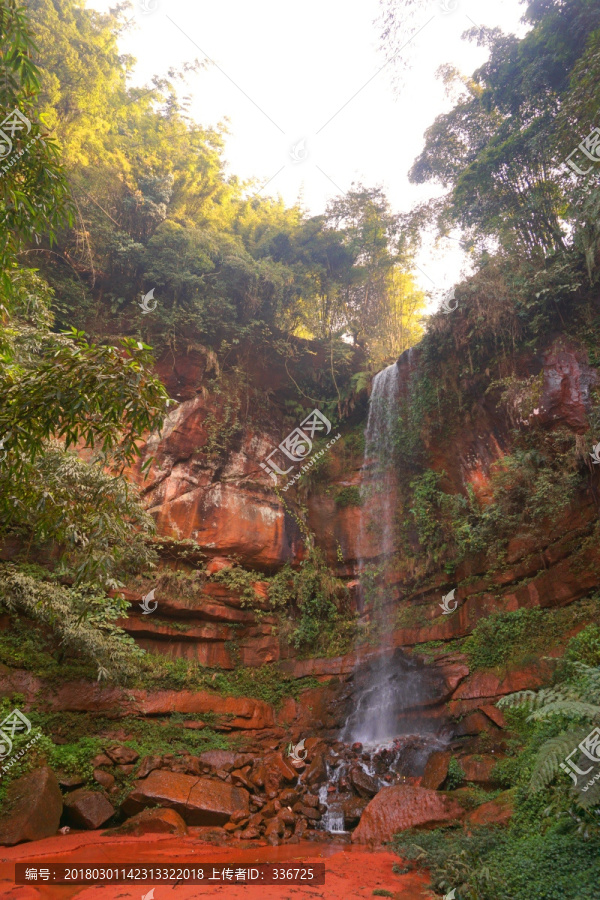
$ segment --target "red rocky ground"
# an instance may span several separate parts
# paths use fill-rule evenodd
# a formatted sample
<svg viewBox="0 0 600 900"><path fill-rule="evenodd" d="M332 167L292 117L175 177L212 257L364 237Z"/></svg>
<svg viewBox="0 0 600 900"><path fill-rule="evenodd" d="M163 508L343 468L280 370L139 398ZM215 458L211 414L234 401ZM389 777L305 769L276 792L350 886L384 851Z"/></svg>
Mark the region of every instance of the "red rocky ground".
<svg viewBox="0 0 600 900"><path fill-rule="evenodd" d="M54 900L70 898L85 900L139 900L154 887L154 900L224 897L228 900L286 900L298 897L332 900L371 900L374 890L386 890L397 900L428 900L434 896L427 890L427 876L413 872L395 876L391 867L399 861L398 857L387 851L369 851L361 847L329 843L317 845L307 842L279 847L251 846L244 842L236 846L216 847L200 839L201 829L192 828L187 837L154 834L141 837L103 837L98 832L73 833L0 850L0 897L10 900ZM18 886L14 885L14 865L18 861L37 866L67 863L75 866L155 863L165 865L209 863L222 866L247 865L254 863L326 863L325 886L256 886L236 884L201 886L136 884L132 885L48 886L44 885Z"/></svg>

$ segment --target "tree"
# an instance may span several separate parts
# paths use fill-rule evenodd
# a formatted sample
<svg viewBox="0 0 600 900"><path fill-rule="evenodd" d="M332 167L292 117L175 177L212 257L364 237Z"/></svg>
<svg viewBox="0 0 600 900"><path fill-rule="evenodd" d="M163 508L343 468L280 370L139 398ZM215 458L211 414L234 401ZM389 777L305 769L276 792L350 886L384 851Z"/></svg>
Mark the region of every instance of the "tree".
<svg viewBox="0 0 600 900"><path fill-rule="evenodd" d="M0 57L2 106L17 111L5 126L4 157L18 152L0 182L6 205L0 218L1 307L0 336L0 535L20 538L25 559L32 546L45 545L55 562L54 579L62 577L73 583L73 588L30 577L9 566L0 571L0 597L8 610L18 610L54 628L67 646L78 649L97 663L100 673L115 675L133 666L137 650L113 621L125 611L123 601L106 600L104 589L118 586L118 573L132 566L152 565L154 556L146 541L153 523L140 505L137 493L122 477L109 474L105 468L120 469L137 454L137 442L144 431L159 426L168 402L162 385L153 375L150 347L126 337L116 346L95 344L74 328L60 335L53 330L52 291L35 270L18 265L24 244L40 231L54 243L60 226L68 225L72 208L58 146L33 123L40 85L39 72L31 58L36 51L23 13L12 0L0 0L0 31L3 41ZM88 464L67 451L70 446L96 454ZM24 144L30 133L35 142Z"/></svg>
<svg viewBox="0 0 600 900"><path fill-rule="evenodd" d="M559 115L573 70L584 53L588 36L600 27L600 9L590 0L538 0L529 4L524 18L532 27L523 39L505 35L497 29L471 29L467 36L489 46L490 58L470 79L462 79L462 97L450 112L438 117L426 134L425 148L413 166L410 177L414 182L435 181L450 188L441 211L434 211L442 233L458 223L481 243L499 241L503 246L532 253L551 254L565 247L566 231L563 224L567 209L566 195L558 169L563 160L556 155L559 142ZM458 73L446 68L442 71L446 80L458 80Z"/></svg>

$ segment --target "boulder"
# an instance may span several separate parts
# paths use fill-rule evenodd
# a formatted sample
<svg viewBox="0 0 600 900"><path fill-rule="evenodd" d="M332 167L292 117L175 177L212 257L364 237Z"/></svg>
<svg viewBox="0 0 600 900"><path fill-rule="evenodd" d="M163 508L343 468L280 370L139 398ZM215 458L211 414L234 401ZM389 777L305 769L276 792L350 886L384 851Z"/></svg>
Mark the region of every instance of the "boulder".
<svg viewBox="0 0 600 900"><path fill-rule="evenodd" d="M13 781L9 786L3 805L4 811L0 820L0 845L11 846L26 841L34 841L55 835L58 829L63 807L62 797L57 778L48 766L35 769L26 775Z"/></svg>
<svg viewBox="0 0 600 900"><path fill-rule="evenodd" d="M98 828L114 815L115 809L102 793L82 788L67 795L64 799L64 805L68 815L68 821L71 826L91 830Z"/></svg>
<svg viewBox="0 0 600 900"><path fill-rule="evenodd" d="M300 801L293 806L293 812L305 818L313 821L317 821L321 818L321 814L318 809L313 808L308 806L304 806Z"/></svg>
<svg viewBox="0 0 600 900"><path fill-rule="evenodd" d="M245 788L252 793L254 792L254 785L248 780L248 776L250 769L249 765L243 769L233 770L231 773L231 779L233 783Z"/></svg>
<svg viewBox="0 0 600 900"><path fill-rule="evenodd" d="M144 810L129 819L119 827L106 833L140 836L146 834L152 834L156 833L182 835L187 834L187 827L185 821L175 810L166 808L153 808Z"/></svg>
<svg viewBox="0 0 600 900"><path fill-rule="evenodd" d="M464 811L457 802L447 795L428 789L406 785L400 785L381 789L365 808L359 823L352 836L352 841L356 843L373 844L381 844L390 840L396 832L419 827L437 825L459 819L464 815Z"/></svg>
<svg viewBox="0 0 600 900"><path fill-rule="evenodd" d="M210 751L205 751L199 758L201 763L209 765L216 769L221 769L227 772L231 772L235 768L236 756L237 754L231 751L221 750L214 750Z"/></svg>
<svg viewBox="0 0 600 900"><path fill-rule="evenodd" d="M79 775L66 774L58 772L56 773L58 782L61 788L68 791L81 786L85 784L85 778Z"/></svg>
<svg viewBox="0 0 600 900"><path fill-rule="evenodd" d="M261 835L259 828L257 826L249 825L244 830L236 832L240 839L247 840L251 840L259 838Z"/></svg>
<svg viewBox="0 0 600 900"><path fill-rule="evenodd" d="M314 758L303 774L303 780L305 784L312 785L325 780L327 776L327 772L325 760L325 749L320 747L315 752Z"/></svg>
<svg viewBox="0 0 600 900"><path fill-rule="evenodd" d="M468 823L472 825L507 824L513 814L514 798L511 791L504 791L495 798L481 805L467 816Z"/></svg>
<svg viewBox="0 0 600 900"><path fill-rule="evenodd" d="M507 723L504 715L502 711L493 705L482 705L480 708L485 715L497 726L503 729L507 729Z"/></svg>
<svg viewBox="0 0 600 900"><path fill-rule="evenodd" d="M134 815L146 807L159 806L175 809L183 818L188 825L224 825L234 813L239 812L249 815L249 795L246 790L228 783L176 773L162 769L151 772L146 779L135 782L133 789L123 803L122 808L126 815Z"/></svg>
<svg viewBox="0 0 600 900"><path fill-rule="evenodd" d="M112 766L113 762L105 753L101 753L96 756L91 760L91 764L94 768L102 766Z"/></svg>
<svg viewBox="0 0 600 900"><path fill-rule="evenodd" d="M279 799L282 804L286 806L292 806L298 799L300 795L298 791L294 789L289 788L284 790L279 794Z"/></svg>
<svg viewBox="0 0 600 900"><path fill-rule="evenodd" d="M161 767L161 757L155 756L144 756L136 774L137 779L145 778L151 771Z"/></svg>
<svg viewBox="0 0 600 900"><path fill-rule="evenodd" d="M278 786L284 781L289 783L293 783L297 780L298 772L291 766L290 762L284 758L281 752L268 755L265 759L265 763L267 774L265 781L265 786L272 784Z"/></svg>
<svg viewBox="0 0 600 900"><path fill-rule="evenodd" d="M477 784L488 785L494 784L493 771L500 757L492 755L478 755L474 754L460 757L459 762L465 774L465 781Z"/></svg>
<svg viewBox="0 0 600 900"><path fill-rule="evenodd" d="M124 746L115 746L117 747L106 748L106 754L114 764L128 765L135 763L139 758L139 754L131 748Z"/></svg>
<svg viewBox="0 0 600 900"><path fill-rule="evenodd" d="M285 824L279 816L276 816L267 823L265 830L265 837L269 837L273 835L280 837L283 835L285 828Z"/></svg>
<svg viewBox="0 0 600 900"><path fill-rule="evenodd" d="M96 782L102 787L106 789L110 788L115 784L115 780L114 776L100 768L96 768L93 773L93 777Z"/></svg>
<svg viewBox="0 0 600 900"><path fill-rule="evenodd" d="M369 801L367 799L355 797L350 797L342 803L342 811L343 811L345 827L357 825Z"/></svg>
<svg viewBox="0 0 600 900"><path fill-rule="evenodd" d="M369 798L375 796L379 790L379 786L377 780L366 773L360 767L353 767L350 772L350 781L353 786L359 795L364 798Z"/></svg>
<svg viewBox="0 0 600 900"><path fill-rule="evenodd" d="M437 790L443 783L447 776L451 753L443 751L436 751L428 759L421 781L421 787L433 790Z"/></svg>

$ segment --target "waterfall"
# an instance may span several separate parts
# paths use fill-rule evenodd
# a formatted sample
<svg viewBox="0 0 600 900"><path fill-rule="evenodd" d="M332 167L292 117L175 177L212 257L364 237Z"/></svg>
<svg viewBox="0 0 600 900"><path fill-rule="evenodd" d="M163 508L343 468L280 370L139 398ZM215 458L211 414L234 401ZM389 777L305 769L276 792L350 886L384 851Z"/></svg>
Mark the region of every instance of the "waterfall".
<svg viewBox="0 0 600 900"><path fill-rule="evenodd" d="M400 385L398 364L394 363L376 375L373 383L365 439L365 452L362 470L361 497L361 514L358 545L359 603L360 613L369 612L372 626L378 631L379 649L383 650L372 667L371 677L356 701L355 712L348 718L340 739L367 743L380 742L396 735L397 675L392 666L391 638L393 633L392 611L385 594L395 548L395 518L397 507L397 478L394 463L394 449L397 431L399 390ZM358 665L365 662L363 653L359 656Z"/></svg>
<svg viewBox="0 0 600 900"><path fill-rule="evenodd" d="M359 647L347 718L339 737L345 748L332 753L327 765L327 782L320 790L320 801L326 808L322 825L328 832L340 832L346 827L343 802L352 796L350 785L360 769L377 790L389 784L402 784L412 777L421 775L431 752L446 748L450 735L444 721L423 715L443 690L443 677L435 670L393 646L396 610L397 556L396 522L399 510L399 499L396 442L402 437L399 429L401 373L411 367L412 351L407 351L401 368L395 363L377 374L373 382L366 432L361 487L361 512L357 550L357 568L359 580L359 610L364 622L369 622L370 640Z"/></svg>
<svg viewBox="0 0 600 900"><path fill-rule="evenodd" d="M400 424L401 375L411 369L412 351L408 349L399 362L378 373L373 382L365 438L365 451L362 469L360 521L356 554L359 583L359 610L363 622L369 629L368 639L359 645L356 663L346 701L346 720L337 742L330 748L326 763L326 782L319 789L319 800L324 810L321 827L330 833L342 833L357 820L355 796L373 796L384 787L412 783L421 776L432 752L447 749L453 733L445 715L430 715L427 711L437 704L445 689L444 675L434 667L394 646L399 572L397 519L401 509L397 462L397 441L402 439Z"/></svg>
<svg viewBox="0 0 600 900"><path fill-rule="evenodd" d="M365 439L365 453L362 471L361 496L362 500L358 550L359 591L361 612L365 606L366 559L376 556L382 561L384 570L395 549L394 519L396 508L397 488L396 475L393 463L396 425L398 414L399 378L398 364L394 363L376 375L373 383ZM372 553L374 542L379 552Z"/></svg>

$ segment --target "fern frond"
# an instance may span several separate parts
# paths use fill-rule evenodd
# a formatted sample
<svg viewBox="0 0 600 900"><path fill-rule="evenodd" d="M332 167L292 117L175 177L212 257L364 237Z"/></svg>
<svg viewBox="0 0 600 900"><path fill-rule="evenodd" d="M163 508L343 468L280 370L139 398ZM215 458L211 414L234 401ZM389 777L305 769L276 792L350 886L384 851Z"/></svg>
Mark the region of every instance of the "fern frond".
<svg viewBox="0 0 600 900"><path fill-rule="evenodd" d="M528 721L534 721L545 720L551 716L560 714L570 719L585 718L593 721L600 717L600 706L588 703L581 700L565 699L560 699L549 703L541 708L535 709L528 717Z"/></svg>
<svg viewBox="0 0 600 900"><path fill-rule="evenodd" d="M530 782L530 788L534 793L549 785L560 771L560 765L571 752L576 748L578 744L589 733L589 728L580 728L550 739L544 743L538 752L535 765Z"/></svg>
<svg viewBox="0 0 600 900"><path fill-rule="evenodd" d="M517 707L532 703L536 696L535 692L531 690L522 690L502 697L496 704L499 709L506 708Z"/></svg>

